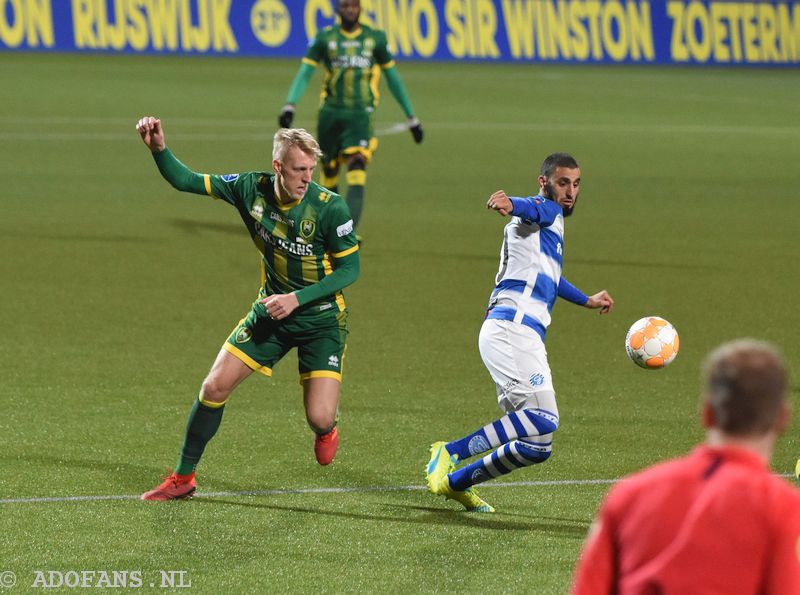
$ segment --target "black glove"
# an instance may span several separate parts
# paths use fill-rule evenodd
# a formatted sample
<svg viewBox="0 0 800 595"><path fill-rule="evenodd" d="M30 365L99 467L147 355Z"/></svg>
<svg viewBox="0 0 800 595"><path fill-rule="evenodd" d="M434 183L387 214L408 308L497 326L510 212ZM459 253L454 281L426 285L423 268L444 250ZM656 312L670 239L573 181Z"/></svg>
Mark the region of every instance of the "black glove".
<svg viewBox="0 0 800 595"><path fill-rule="evenodd" d="M422 142L424 135L421 123L417 117L413 117L408 119L408 126L411 133L416 144L418 144Z"/></svg>
<svg viewBox="0 0 800 595"><path fill-rule="evenodd" d="M291 128L295 110L294 106L290 104L286 104L282 109L280 113L278 121L279 127L284 128Z"/></svg>

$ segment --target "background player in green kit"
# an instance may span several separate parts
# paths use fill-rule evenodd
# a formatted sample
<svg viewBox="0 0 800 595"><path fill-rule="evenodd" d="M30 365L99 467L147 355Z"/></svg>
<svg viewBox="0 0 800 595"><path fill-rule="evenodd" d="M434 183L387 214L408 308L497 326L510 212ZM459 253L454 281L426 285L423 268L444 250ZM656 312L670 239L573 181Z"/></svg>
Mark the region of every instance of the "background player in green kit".
<svg viewBox="0 0 800 595"><path fill-rule="evenodd" d="M325 70L317 134L323 154L323 169L320 184L337 192L340 167L345 164L347 185L346 199L357 228L363 208L366 178L366 167L377 145L373 125L373 114L378 102L378 89L381 70L385 73L389 89L402 108L408 120L408 125L416 144L423 140L422 124L415 115L405 87L397 72L394 60L388 48L385 32L368 26L359 22L361 10L360 0L339 0L336 8L341 23L321 29L312 42L292 83L278 120L281 127L290 127L294 117L295 105L302 96L316 67L322 63Z"/></svg>
<svg viewBox="0 0 800 595"><path fill-rule="evenodd" d="M177 469L157 487L141 496L145 500L166 500L189 497L196 490L195 469L205 447L219 427L226 402L233 389L256 370L270 377L272 368L292 347L297 347L306 416L316 436L314 449L318 463L325 466L333 460L338 446L336 423L343 354L345 347L347 312L341 290L355 281L359 273L359 254L351 215L343 199L310 181L321 151L313 136L301 129L281 129L274 135L272 167L275 173L253 172L220 176L195 173L180 162L166 146L160 119L145 116L137 124L138 132L151 151L162 176L178 190L207 195L226 201L237 209L262 257L262 284L258 297L247 316L239 323L223 345L192 408Z"/></svg>

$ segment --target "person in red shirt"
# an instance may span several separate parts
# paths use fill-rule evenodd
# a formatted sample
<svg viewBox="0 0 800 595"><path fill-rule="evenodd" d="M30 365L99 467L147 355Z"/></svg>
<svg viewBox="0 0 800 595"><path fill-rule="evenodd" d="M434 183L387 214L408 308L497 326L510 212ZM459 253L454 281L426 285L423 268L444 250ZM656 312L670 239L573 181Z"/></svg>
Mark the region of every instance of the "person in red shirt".
<svg viewBox="0 0 800 595"><path fill-rule="evenodd" d="M800 594L800 491L769 471L768 465L776 438L788 426L787 372L779 352L766 343L746 339L724 344L708 356L701 416L707 432L706 441L685 457L662 463L621 481L611 489L588 536L574 576L572 595L645 595Z"/></svg>

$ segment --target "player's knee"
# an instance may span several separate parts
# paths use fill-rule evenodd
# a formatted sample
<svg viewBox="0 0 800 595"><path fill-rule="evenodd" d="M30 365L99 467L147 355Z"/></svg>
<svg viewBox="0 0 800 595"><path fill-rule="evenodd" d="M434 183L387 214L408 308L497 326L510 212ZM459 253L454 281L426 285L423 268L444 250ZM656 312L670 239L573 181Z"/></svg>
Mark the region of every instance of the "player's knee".
<svg viewBox="0 0 800 595"><path fill-rule="evenodd" d="M541 390L534 393L530 393L521 399L519 399L514 404L517 411L524 414L527 418L534 426L540 436L558 431L559 423L559 418L555 392L551 390Z"/></svg>
<svg viewBox="0 0 800 595"><path fill-rule="evenodd" d="M349 187L365 186L367 177L366 167L366 163L361 155L355 155L348 164L348 170L346 174L347 183Z"/></svg>
<svg viewBox="0 0 800 595"><path fill-rule="evenodd" d="M366 170L366 160L364 156L360 154L354 154L348 161L347 165L348 171Z"/></svg>
<svg viewBox="0 0 800 595"><path fill-rule="evenodd" d="M334 192L334 193L338 192L339 164L336 160L329 162L323 166L322 173L320 177L320 184L324 187Z"/></svg>
<svg viewBox="0 0 800 595"><path fill-rule="evenodd" d="M534 426L540 435L551 434L558 430L559 424L559 419L556 414L537 408L526 408L521 411L523 412Z"/></svg>
<svg viewBox="0 0 800 595"><path fill-rule="evenodd" d="M517 450L519 454L531 464L539 464L549 459L552 453L552 441L545 444L538 442L534 442L523 439L517 441Z"/></svg>
<svg viewBox="0 0 800 595"><path fill-rule="evenodd" d="M553 433L557 431L559 427L559 420L557 416L547 415L542 415L541 412L537 412L540 422L540 430L542 434L549 433Z"/></svg>
<svg viewBox="0 0 800 595"><path fill-rule="evenodd" d="M201 402L204 401L214 403L223 403L227 399L231 392L231 388L217 377L209 376L204 381L201 388L201 392L200 396Z"/></svg>
<svg viewBox="0 0 800 595"><path fill-rule="evenodd" d="M314 433L321 435L329 433L336 425L335 414L332 419L331 417L318 415L312 416L310 413L307 417L307 423Z"/></svg>

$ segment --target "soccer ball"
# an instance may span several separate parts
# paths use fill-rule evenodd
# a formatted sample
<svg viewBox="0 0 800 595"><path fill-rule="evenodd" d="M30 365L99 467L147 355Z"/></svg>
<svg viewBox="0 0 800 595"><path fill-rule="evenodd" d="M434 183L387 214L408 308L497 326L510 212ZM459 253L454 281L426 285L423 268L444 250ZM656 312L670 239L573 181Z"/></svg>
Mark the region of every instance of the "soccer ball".
<svg viewBox="0 0 800 595"><path fill-rule="evenodd" d="M665 319L655 316L648 316L635 322L628 331L625 344L627 353L630 359L640 367L651 369L663 368L674 360L679 350L679 337L674 327Z"/></svg>

